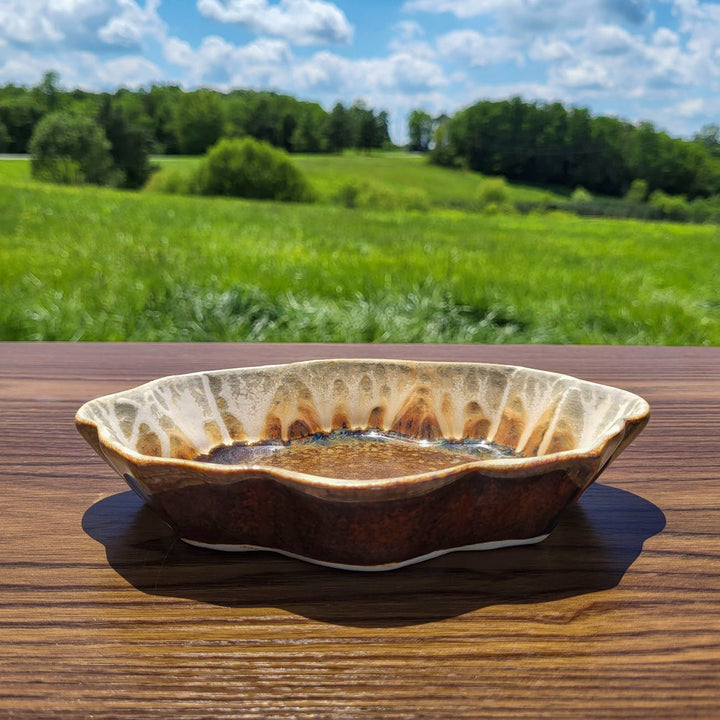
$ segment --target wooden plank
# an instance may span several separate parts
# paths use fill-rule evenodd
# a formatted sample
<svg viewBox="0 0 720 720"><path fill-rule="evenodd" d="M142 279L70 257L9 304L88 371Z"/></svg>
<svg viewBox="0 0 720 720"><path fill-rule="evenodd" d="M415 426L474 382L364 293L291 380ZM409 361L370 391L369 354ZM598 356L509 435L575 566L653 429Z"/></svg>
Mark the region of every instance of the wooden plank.
<svg viewBox="0 0 720 720"><path fill-rule="evenodd" d="M482 717L707 718L720 716L720 349L714 348L362 345L17 344L0 344L0 482L3 490L0 568L0 718L62 717L475 718ZM641 393L652 404L652 421L637 441L565 515L551 538L538 546L485 553L459 553L391 573L370 576L320 568L267 553L226 555L185 546L90 451L73 427L73 414L83 401L170 373L315 358L355 356L503 362L559 371Z"/></svg>

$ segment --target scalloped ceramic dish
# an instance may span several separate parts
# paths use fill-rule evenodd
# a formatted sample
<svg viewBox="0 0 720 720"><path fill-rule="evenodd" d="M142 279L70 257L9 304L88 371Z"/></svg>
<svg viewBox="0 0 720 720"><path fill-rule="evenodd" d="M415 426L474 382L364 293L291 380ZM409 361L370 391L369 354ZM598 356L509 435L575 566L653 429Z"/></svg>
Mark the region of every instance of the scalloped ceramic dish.
<svg viewBox="0 0 720 720"><path fill-rule="evenodd" d="M282 365L224 370L166 377L126 391L92 400L77 411L76 426L95 451L188 543L224 550L271 550L321 564L348 569L379 570L395 568L456 550L485 549L538 542L549 534L563 511L641 431L649 419L649 404L633 393L554 373L503 365L382 360L324 360Z"/></svg>

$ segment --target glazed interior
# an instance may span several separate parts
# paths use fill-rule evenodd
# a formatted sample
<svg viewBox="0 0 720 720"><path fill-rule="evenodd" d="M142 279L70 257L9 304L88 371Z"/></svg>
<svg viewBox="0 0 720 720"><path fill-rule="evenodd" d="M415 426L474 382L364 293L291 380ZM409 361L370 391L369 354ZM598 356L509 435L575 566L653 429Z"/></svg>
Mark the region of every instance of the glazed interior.
<svg viewBox="0 0 720 720"><path fill-rule="evenodd" d="M126 454L191 461L222 446L277 440L284 441L344 429L359 431L371 429L422 439L456 441L475 439L506 446L525 458L575 451L585 453L603 445L604 440L621 431L626 421L648 414L647 402L632 393L558 374L510 366L377 360L334 360L206 372L163 378L133 389L86 403L78 413L78 421L97 425L102 441ZM487 461L494 463L518 463L517 457Z"/></svg>

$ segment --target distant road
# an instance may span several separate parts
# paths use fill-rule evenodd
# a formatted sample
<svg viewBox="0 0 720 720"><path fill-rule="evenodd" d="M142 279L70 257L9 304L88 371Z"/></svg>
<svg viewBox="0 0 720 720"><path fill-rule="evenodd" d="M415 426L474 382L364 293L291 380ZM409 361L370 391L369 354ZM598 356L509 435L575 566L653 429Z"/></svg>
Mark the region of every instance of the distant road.
<svg viewBox="0 0 720 720"><path fill-rule="evenodd" d="M0 153L0 160L26 160L30 158L30 154L6 154Z"/></svg>

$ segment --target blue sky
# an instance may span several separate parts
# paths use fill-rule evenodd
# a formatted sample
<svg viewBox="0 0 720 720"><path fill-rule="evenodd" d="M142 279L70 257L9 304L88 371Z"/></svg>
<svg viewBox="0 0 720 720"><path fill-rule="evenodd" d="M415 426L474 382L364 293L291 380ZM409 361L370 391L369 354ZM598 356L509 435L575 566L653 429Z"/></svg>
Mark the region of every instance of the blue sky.
<svg viewBox="0 0 720 720"><path fill-rule="evenodd" d="M337 100L349 104L358 99L390 113L393 139L403 142L408 111L420 107L434 114L453 112L480 99L513 97L589 107L594 114L612 114L632 121L649 120L675 135L689 136L707 123L720 123L720 1L701 0L75 0L2 0L0 7L0 83L36 84L46 70L57 70L62 87L96 89L149 86L153 83L177 83L188 89L196 87L272 89L319 102L329 109Z"/></svg>

